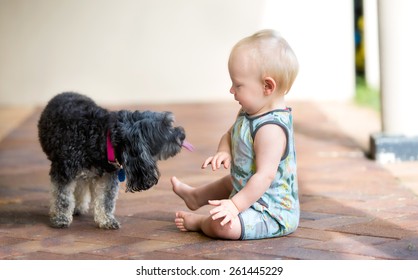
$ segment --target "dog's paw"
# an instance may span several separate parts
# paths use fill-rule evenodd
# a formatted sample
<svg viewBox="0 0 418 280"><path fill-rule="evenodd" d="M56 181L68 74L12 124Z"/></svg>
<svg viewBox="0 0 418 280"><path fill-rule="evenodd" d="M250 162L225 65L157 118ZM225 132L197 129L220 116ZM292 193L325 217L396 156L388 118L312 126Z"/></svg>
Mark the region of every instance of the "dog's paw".
<svg viewBox="0 0 418 280"><path fill-rule="evenodd" d="M98 224L99 228L104 229L118 229L120 228L120 224L117 220L113 218L114 219L109 219L105 222L100 223Z"/></svg>
<svg viewBox="0 0 418 280"><path fill-rule="evenodd" d="M52 216L54 217L50 217L51 226L55 228L68 228L72 221L72 219L68 219L67 217L63 216Z"/></svg>

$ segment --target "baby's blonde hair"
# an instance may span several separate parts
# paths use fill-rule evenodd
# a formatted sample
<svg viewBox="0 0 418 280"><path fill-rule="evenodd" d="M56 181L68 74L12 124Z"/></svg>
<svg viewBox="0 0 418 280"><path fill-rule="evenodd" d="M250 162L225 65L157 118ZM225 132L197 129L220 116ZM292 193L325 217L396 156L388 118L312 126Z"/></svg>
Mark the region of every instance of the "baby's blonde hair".
<svg viewBox="0 0 418 280"><path fill-rule="evenodd" d="M288 43L276 30L266 29L256 33L239 41L233 48L231 52L230 60L233 53L238 49L245 48L249 51L249 55L260 69L261 80L269 76L274 79L277 85L279 92L285 94L290 90L298 73L299 67L298 61L292 49Z"/></svg>

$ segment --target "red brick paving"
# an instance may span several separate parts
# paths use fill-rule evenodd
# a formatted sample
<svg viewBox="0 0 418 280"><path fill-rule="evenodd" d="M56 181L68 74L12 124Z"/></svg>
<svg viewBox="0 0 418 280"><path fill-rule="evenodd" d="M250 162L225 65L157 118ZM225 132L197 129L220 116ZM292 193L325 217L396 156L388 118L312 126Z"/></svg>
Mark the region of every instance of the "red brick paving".
<svg viewBox="0 0 418 280"><path fill-rule="evenodd" d="M36 126L39 110L18 127L9 133L0 143L0 259L98 259L291 259L359 259L418 259L418 200L415 194L384 168L364 156L361 148L347 135L340 131L332 121L309 102L292 102L295 122L301 208L300 228L290 236L275 239L244 241L226 241L210 239L199 233L184 233L177 230L173 222L175 210L186 210L183 203L171 190L169 179L173 174L193 185L202 184L228 172L223 170L215 174L211 171L200 169L201 161L216 150L220 135L228 128L237 112L236 103L155 105L145 108L156 110L169 110L175 112L177 123L185 127L189 141L193 143L196 149L195 153L183 152L175 158L160 163L161 178L159 184L149 191L134 194L121 192L117 203L116 215L123 227L119 230L100 230L95 225L91 214L75 218L69 229L55 229L50 227L48 218L49 198L48 163L38 144ZM146 109L141 106L131 109Z"/></svg>

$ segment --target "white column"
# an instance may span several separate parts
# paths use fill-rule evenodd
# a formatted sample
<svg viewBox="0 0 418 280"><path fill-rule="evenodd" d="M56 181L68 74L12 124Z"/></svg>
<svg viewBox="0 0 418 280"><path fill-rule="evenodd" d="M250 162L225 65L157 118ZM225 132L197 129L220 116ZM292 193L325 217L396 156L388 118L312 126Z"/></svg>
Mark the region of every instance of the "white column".
<svg viewBox="0 0 418 280"><path fill-rule="evenodd" d="M378 4L379 18L380 53L381 73L382 118L383 124L383 132L391 134L401 134L407 136L418 136L418 126L416 122L418 119L418 79L416 69L418 62L418 41L416 38L418 23L418 1L414 0L380 0Z"/></svg>
<svg viewBox="0 0 418 280"><path fill-rule="evenodd" d="M380 84L382 108L382 133L371 136L371 153L378 161L383 162L418 160L418 126L416 122L418 118L418 78L416 72L416 68L418 64L418 43L416 39L416 28L418 24L418 0L379 0L378 5L380 58Z"/></svg>

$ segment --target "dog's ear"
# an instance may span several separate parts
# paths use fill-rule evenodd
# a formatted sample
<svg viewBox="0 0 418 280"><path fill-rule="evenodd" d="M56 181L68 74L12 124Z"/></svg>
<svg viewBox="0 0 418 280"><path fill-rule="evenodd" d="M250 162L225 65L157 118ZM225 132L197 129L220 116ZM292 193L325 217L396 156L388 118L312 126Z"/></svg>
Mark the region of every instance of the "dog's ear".
<svg viewBox="0 0 418 280"><path fill-rule="evenodd" d="M143 191L148 189L157 184L159 179L160 175L156 162L149 152L149 149L146 144L142 143L137 143L135 148L132 150L128 149L124 151L123 155L124 159L124 164L123 168L125 169L127 181L126 186L126 191L129 192Z"/></svg>
<svg viewBox="0 0 418 280"><path fill-rule="evenodd" d="M160 176L156 160L151 152L150 141L147 137L147 133L150 133L150 128L143 127L147 121L138 121L133 124L123 126L123 149L122 156L123 168L125 169L127 181L126 188L126 192L133 192L146 190L157 184Z"/></svg>

